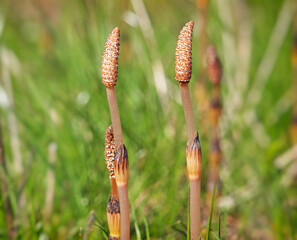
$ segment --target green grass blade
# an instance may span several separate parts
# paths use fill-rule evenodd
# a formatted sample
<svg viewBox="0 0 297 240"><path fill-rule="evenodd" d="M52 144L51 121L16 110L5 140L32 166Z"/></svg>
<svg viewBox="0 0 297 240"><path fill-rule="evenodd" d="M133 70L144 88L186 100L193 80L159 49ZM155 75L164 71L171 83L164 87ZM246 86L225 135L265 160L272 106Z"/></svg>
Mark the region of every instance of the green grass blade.
<svg viewBox="0 0 297 240"><path fill-rule="evenodd" d="M134 222L135 231L137 239L137 240L141 240L141 235L139 227L137 221Z"/></svg>
<svg viewBox="0 0 297 240"><path fill-rule="evenodd" d="M187 236L187 232L185 228L181 222L179 221L178 221L172 225L171 228L177 232L178 232L185 236L186 238Z"/></svg>
<svg viewBox="0 0 297 240"><path fill-rule="evenodd" d="M135 232L136 234L137 240L141 240L141 234L138 223L136 218L135 211L135 209L132 214L132 217L134 221Z"/></svg>
<svg viewBox="0 0 297 240"><path fill-rule="evenodd" d="M208 223L206 235L206 240L209 240L210 232L211 222L212 218L213 206L214 199L216 186L217 181L216 180L214 186L213 191L211 205L209 216L208 221Z"/></svg>
<svg viewBox="0 0 297 240"><path fill-rule="evenodd" d="M97 223L94 223L95 227L96 226L101 230L104 237L104 238L108 240L108 236L109 236L107 231L105 229L101 224L96 216L95 215L95 219Z"/></svg>
<svg viewBox="0 0 297 240"><path fill-rule="evenodd" d="M104 228L100 223L95 223L94 225L96 226L101 230L104 237L104 238L108 240L108 234L106 230Z"/></svg>
<svg viewBox="0 0 297 240"><path fill-rule="evenodd" d="M150 235L149 226L147 221L144 215L143 216L143 221L145 226L146 238L148 240L150 240Z"/></svg>
<svg viewBox="0 0 297 240"><path fill-rule="evenodd" d="M221 240L221 238L217 236L214 232L209 233L215 238L213 239L220 240Z"/></svg>
<svg viewBox="0 0 297 240"><path fill-rule="evenodd" d="M218 221L218 234L220 240L221 238L221 212L219 212Z"/></svg>

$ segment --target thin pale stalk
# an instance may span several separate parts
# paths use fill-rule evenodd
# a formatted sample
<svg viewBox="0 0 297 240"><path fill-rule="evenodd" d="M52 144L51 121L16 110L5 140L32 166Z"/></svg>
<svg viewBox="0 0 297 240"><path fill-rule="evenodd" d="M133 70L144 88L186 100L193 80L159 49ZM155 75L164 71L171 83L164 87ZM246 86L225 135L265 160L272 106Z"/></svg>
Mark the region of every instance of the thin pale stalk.
<svg viewBox="0 0 297 240"><path fill-rule="evenodd" d="M115 90L114 86L110 87L106 87L107 96L110 112L112 122L114 138L115 140L115 148L117 148L123 141L121 125L120 119L117 102L116 97Z"/></svg>
<svg viewBox="0 0 297 240"><path fill-rule="evenodd" d="M192 105L192 104L189 91L188 83L180 83L180 90L182 101L187 128L188 136L188 144L191 145L195 137L196 132L195 121Z"/></svg>
<svg viewBox="0 0 297 240"><path fill-rule="evenodd" d="M200 210L200 190L201 180L197 179L193 180L190 180L190 224L191 240L197 240L200 234L201 230Z"/></svg>
<svg viewBox="0 0 297 240"><path fill-rule="evenodd" d="M123 185L125 186L119 186L118 189L120 202L121 210L121 240L129 240L130 238L130 213L129 208L128 189L128 185Z"/></svg>
<svg viewBox="0 0 297 240"><path fill-rule="evenodd" d="M190 184L190 230L191 240L195 239L195 240L199 238L201 226L200 207L200 185L202 161L201 149L198 132L191 146L187 144L187 169L188 177Z"/></svg>
<svg viewBox="0 0 297 240"><path fill-rule="evenodd" d="M117 198L119 198L118 187L117 189L116 181L114 177L110 177L111 190L111 194L117 196Z"/></svg>

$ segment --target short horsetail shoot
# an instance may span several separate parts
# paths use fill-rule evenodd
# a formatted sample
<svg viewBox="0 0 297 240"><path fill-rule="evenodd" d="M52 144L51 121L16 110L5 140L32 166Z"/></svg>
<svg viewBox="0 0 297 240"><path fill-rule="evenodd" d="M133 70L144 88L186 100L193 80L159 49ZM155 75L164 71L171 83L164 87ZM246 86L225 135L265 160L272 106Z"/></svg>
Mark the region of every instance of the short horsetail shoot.
<svg viewBox="0 0 297 240"><path fill-rule="evenodd" d="M130 240L130 219L129 210L128 187L128 164L127 151L124 145L123 146L123 141L121 125L116 96L115 90L115 86L117 82L118 70L118 63L120 40L120 33L119 28L115 28L109 35L105 47L104 53L102 59L102 68L101 72L102 76L102 82L106 87L107 97L109 106L113 129L114 138L115 142L116 156L119 156L115 160L114 170L115 172L115 178L118 189L121 211L121 234L120 238L123 240ZM125 182L122 182L124 178Z"/></svg>
<svg viewBox="0 0 297 240"><path fill-rule="evenodd" d="M199 237L201 229L200 204L200 196L201 174L202 165L201 150L198 134L196 130L195 122L188 84L191 78L192 70L192 35L194 22L190 20L181 31L178 39L175 56L175 79L179 82L182 101L188 134L188 140L186 154L187 152L187 165L188 177L190 184L190 239L195 240Z"/></svg>

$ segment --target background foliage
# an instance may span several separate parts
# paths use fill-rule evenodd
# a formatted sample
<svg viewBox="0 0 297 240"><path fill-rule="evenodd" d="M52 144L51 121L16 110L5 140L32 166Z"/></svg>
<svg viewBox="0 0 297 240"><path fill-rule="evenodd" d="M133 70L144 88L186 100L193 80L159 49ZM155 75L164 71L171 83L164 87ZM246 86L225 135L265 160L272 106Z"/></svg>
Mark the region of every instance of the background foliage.
<svg viewBox="0 0 297 240"><path fill-rule="evenodd" d="M95 210L96 220L89 235L90 239L104 239L99 224L107 230L106 207L109 194L109 182L104 160L104 134L111 121L105 91L100 78L101 58L108 34L117 25L121 31L121 43L118 84L116 88L125 144L129 152L130 174L129 191L132 216L132 239L148 238L147 231L152 239L183 239L186 231L188 188L185 163L186 129L177 83L174 79L174 56L177 37L183 25L190 20L195 20L193 44L193 76L190 84L203 150L203 193L205 193L210 132L207 108L201 108L198 83L201 79L201 64L204 60L198 52L200 17L195 1L164 1L152 0L143 2L146 12L141 7L143 1L76 1L41 0L11 1L1 1L0 12L1 75L0 86L0 120L8 170L6 175L19 239L80 239L84 233L91 210ZM297 220L296 205L296 182L293 175L288 173L293 164L276 164L278 158L291 149L289 135L294 97L292 93L293 73L291 62L294 10L294 1L214 0L209 2L207 32L211 43L215 44L223 64L224 74L222 85L223 115L220 124L220 133L224 158L221 168L221 177L223 185L222 196L216 202L223 213L223 236L233 231L242 239L294 239ZM45 213L47 208L45 197L49 187L49 171L55 180L53 209L48 217ZM7 235L3 203L4 195L1 191L0 212L0 238L5 239ZM211 85L206 78L204 87L211 95ZM214 230L218 218L214 215Z"/></svg>

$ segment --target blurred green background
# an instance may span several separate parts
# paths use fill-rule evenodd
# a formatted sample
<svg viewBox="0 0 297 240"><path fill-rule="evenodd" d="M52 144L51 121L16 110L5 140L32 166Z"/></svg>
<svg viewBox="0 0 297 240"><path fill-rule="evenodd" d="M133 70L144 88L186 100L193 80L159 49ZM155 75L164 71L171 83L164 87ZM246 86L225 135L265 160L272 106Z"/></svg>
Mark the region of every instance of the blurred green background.
<svg viewBox="0 0 297 240"><path fill-rule="evenodd" d="M13 223L17 230L16 239L83 239L91 210L95 210L95 218L89 234L89 239L105 239L101 227L107 231L106 207L110 191L109 181L104 158L104 144L105 130L111 123L104 85L100 82L101 59L108 34L117 26L121 32L121 40L118 83L116 89L124 139L129 155L129 191L131 210L131 239L185 239L187 225L188 183L186 175L185 149L187 139L185 122L178 85L174 78L174 57L178 33L187 21L194 20L195 24L193 39L193 73L190 87L203 153L202 208L207 205L206 188L211 132L208 103L212 94L212 86L203 73L205 60L200 45L204 20L207 19L206 30L209 42L215 45L223 65L223 77L221 89L223 108L219 129L223 159L220 169L222 185L222 196L218 197L215 204L222 213L222 235L227 239L296 239L297 214L296 171L296 148L291 147L290 134L292 112L297 92L292 90L294 75L291 61L293 41L295 5L293 0L223 0L197 1L124 0L120 1L86 0L82 1L36 0L1 0L0 7L0 118L7 170L1 166L2 181L8 184L8 192L0 191L0 239L8 239L4 200L8 196L11 203L14 218ZM217 211L213 217L213 231L217 229ZM202 11L207 12L207 17L203 18ZM203 9L203 3L207 4L207 9Z"/></svg>

